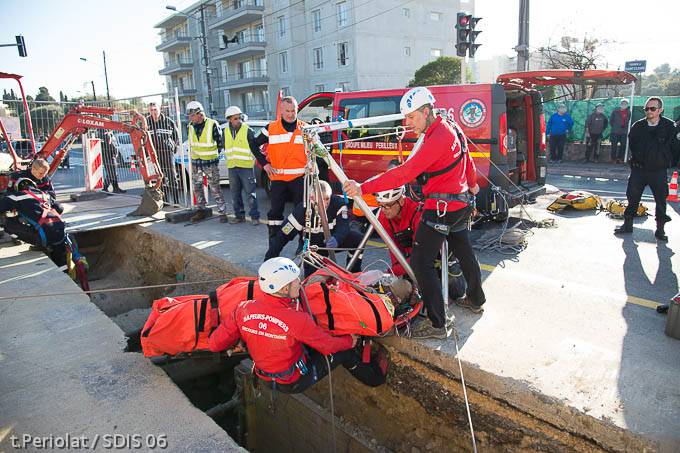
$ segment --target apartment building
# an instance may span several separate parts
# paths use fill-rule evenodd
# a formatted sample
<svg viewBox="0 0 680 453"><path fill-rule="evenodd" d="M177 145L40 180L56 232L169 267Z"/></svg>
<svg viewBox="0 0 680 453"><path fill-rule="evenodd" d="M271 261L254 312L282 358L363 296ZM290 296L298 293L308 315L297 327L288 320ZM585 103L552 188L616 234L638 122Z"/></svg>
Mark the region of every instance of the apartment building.
<svg viewBox="0 0 680 453"><path fill-rule="evenodd" d="M399 87L406 85L419 67L443 55L455 56L455 24L457 11L474 12L474 0L429 0L405 3L398 0L204 0L199 1L159 22L155 27L160 29L161 43L156 49L164 54L165 66L158 72L167 77L167 87L171 94L177 86L182 108L192 99L198 99L209 110L208 86L201 42L201 12L205 18L205 29L209 50L209 72L213 110L220 117L228 105L237 105L252 118L267 118L273 115L276 96L279 90L302 99L315 92L340 89L344 91Z"/></svg>
<svg viewBox="0 0 680 453"><path fill-rule="evenodd" d="M272 0L265 4L264 25L268 39L267 56L270 78L270 93L282 92L303 98L317 91L350 90L362 90L405 86L419 67L442 55L455 56L455 33L456 13L462 9L473 12L473 2L434 0L404 3L397 0L344 0L299 2L294 0Z"/></svg>
<svg viewBox="0 0 680 453"><path fill-rule="evenodd" d="M270 115L267 88L268 81L265 54L266 43L262 20L264 8L262 0L211 0L198 2L172 15L155 25L160 31L161 43L155 49L164 54L164 66L158 73L166 76L168 92L172 94L177 86L182 112L187 102L196 99L203 103L206 110L212 110L214 116L223 117L225 109L230 105L237 105L252 118L265 118ZM207 75L202 41L204 32L207 39L209 64ZM208 87L208 76L210 80L210 91Z"/></svg>

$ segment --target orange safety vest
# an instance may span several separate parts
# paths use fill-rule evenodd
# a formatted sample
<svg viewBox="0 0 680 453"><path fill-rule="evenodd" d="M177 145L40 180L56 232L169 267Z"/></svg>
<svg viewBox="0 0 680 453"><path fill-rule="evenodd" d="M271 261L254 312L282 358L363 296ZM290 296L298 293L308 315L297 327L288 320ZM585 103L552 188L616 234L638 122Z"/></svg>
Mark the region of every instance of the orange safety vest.
<svg viewBox="0 0 680 453"><path fill-rule="evenodd" d="M283 126L281 120L270 122L268 128L269 139L267 151L270 164L277 171L271 178L272 180L289 181L304 175L305 167L307 163L307 157L305 151L301 131L301 127L306 124L297 120L297 127L293 133L287 132Z"/></svg>

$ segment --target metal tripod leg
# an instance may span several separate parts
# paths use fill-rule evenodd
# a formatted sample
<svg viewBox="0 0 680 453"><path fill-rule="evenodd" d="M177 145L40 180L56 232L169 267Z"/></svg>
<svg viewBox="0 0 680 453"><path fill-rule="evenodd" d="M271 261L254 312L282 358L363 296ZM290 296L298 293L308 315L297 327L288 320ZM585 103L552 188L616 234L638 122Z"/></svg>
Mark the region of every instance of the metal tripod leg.
<svg viewBox="0 0 680 453"><path fill-rule="evenodd" d="M367 230L359 244L356 251L351 258L346 267L347 269L351 269L358 258L362 252L365 246L374 230L373 224L369 224ZM376 212L376 217L378 216L380 211Z"/></svg>
<svg viewBox="0 0 680 453"><path fill-rule="evenodd" d="M442 244L441 249L441 275L442 293L445 315L446 323L448 323L449 316L448 303L449 296L448 273L448 238L445 238Z"/></svg>

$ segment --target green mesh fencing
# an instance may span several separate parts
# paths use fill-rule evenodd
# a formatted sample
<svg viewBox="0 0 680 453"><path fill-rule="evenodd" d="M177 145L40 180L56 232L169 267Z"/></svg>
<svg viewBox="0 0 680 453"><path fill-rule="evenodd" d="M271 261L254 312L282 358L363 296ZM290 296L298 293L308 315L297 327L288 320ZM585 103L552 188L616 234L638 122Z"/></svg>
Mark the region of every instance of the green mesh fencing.
<svg viewBox="0 0 680 453"><path fill-rule="evenodd" d="M622 97L614 98L596 98L587 100L571 101L550 101L543 103L546 123L552 114L556 111L559 104L564 103L574 122L574 126L568 137L568 141L585 141L585 122L588 116L594 111L597 104L604 103L604 113L609 120L612 110L619 108ZM673 120L680 118L680 96L659 96L663 99L664 105L664 111L663 115ZM634 99L633 118L633 122L645 117L643 109L647 96L636 96ZM603 139L609 139L610 126L603 133Z"/></svg>

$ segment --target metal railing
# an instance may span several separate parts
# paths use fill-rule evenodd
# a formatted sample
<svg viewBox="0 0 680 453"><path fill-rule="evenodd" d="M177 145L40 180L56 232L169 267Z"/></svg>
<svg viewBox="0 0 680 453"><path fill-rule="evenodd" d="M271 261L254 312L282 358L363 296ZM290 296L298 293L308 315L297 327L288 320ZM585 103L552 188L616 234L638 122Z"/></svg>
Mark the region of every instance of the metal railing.
<svg viewBox="0 0 680 453"><path fill-rule="evenodd" d="M263 13L264 9L264 5L263 0L235 0L228 2L222 2L222 4L227 6L217 10L217 16L209 22L209 28L213 28L228 24L229 21L235 16L243 11L250 10L259 13Z"/></svg>

